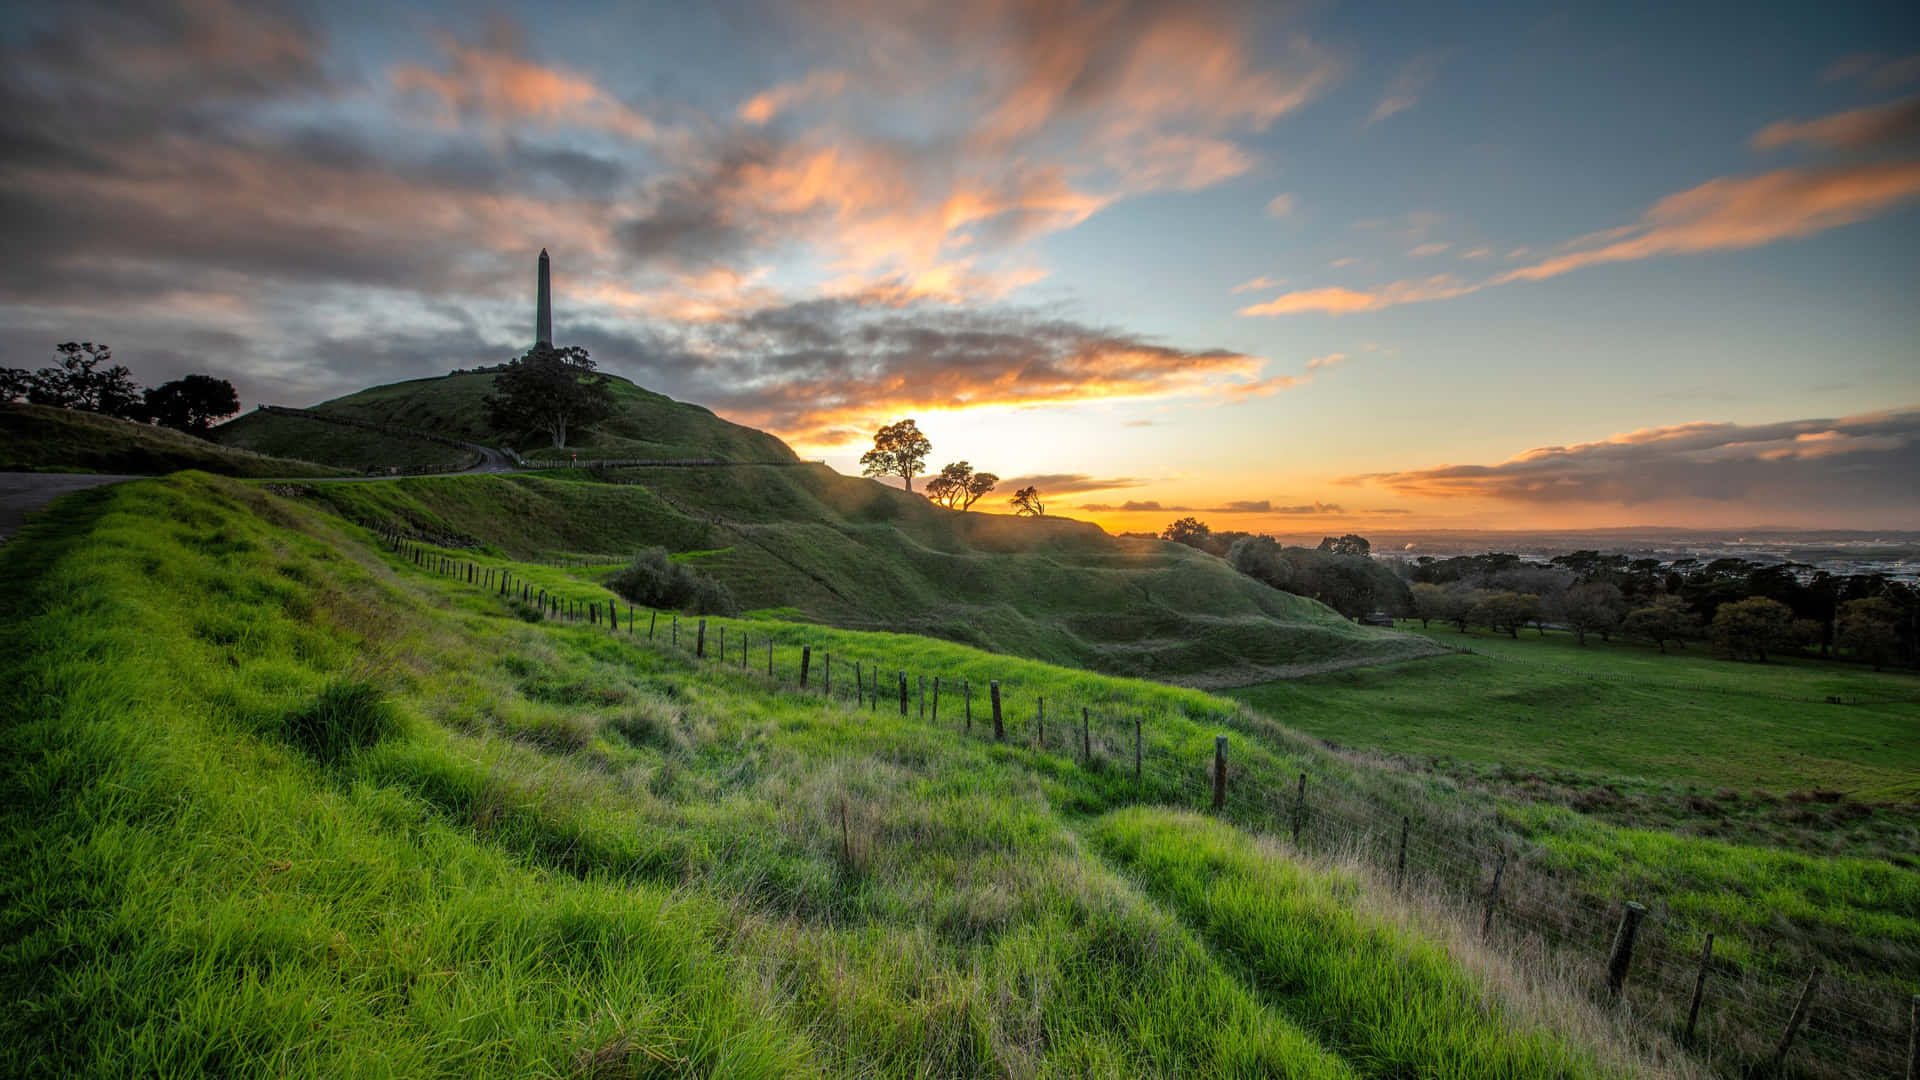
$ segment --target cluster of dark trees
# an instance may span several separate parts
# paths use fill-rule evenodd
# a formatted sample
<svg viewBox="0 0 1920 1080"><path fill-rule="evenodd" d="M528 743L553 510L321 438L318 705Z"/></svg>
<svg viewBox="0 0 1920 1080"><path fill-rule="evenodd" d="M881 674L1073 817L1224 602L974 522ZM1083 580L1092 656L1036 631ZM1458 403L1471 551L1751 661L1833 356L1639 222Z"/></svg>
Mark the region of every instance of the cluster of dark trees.
<svg viewBox="0 0 1920 1080"><path fill-rule="evenodd" d="M1169 524L1159 537L1225 558L1235 569L1280 590L1315 599L1354 620L1375 611L1403 614L1412 609L1407 584L1385 565L1370 558L1371 544L1362 536L1325 537L1316 548L1284 546L1270 535L1235 531L1215 531L1197 518L1186 517Z"/></svg>
<svg viewBox="0 0 1920 1080"><path fill-rule="evenodd" d="M1477 625L1517 635L1522 627L1564 626L1584 645L1587 636L1620 634L1661 648L1704 637L1728 656L1764 661L1768 655L1813 648L1828 656L1841 652L1879 667L1891 664L1920 665L1920 588L1879 574L1837 575L1798 563L1756 563L1738 558L1661 560L1582 550L1538 564L1507 553L1438 558L1424 557L1402 566L1409 581L1413 614L1425 624L1438 620L1464 629Z"/></svg>
<svg viewBox="0 0 1920 1080"><path fill-rule="evenodd" d="M922 472L931 449L931 442L917 427L916 420L909 418L882 427L875 433L873 446L860 459L865 476L899 476L907 491L912 492L912 478ZM977 471L966 461L950 462L926 482L925 493L930 501L964 512L999 485L1001 477L991 472ZM1019 490L1008 500L1018 516L1044 517L1044 505L1036 487L1028 486Z"/></svg>
<svg viewBox="0 0 1920 1080"><path fill-rule="evenodd" d="M215 423L238 412L239 402L235 389L228 381L197 373L151 388L140 388L125 365L113 364L110 346L88 342L69 342L56 345L56 364L33 371L0 367L0 401L13 402L24 398L29 403L91 412L137 422L151 422L203 437Z"/></svg>
<svg viewBox="0 0 1920 1080"><path fill-rule="evenodd" d="M572 431L612 417L617 407L607 374L595 372L595 364L585 347L538 344L500 370L493 381L493 392L482 399L491 426L503 432L537 431L548 435L554 448L564 448Z"/></svg>

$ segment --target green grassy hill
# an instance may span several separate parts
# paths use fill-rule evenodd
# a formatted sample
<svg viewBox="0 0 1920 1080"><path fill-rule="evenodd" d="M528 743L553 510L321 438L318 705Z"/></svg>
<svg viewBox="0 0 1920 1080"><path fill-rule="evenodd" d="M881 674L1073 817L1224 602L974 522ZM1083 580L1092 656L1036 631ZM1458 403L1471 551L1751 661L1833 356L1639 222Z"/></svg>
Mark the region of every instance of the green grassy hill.
<svg viewBox="0 0 1920 1080"><path fill-rule="evenodd" d="M400 524L419 533L524 559L583 553L606 563L603 574L641 548L660 544L723 583L750 609L780 609L835 626L930 635L997 651L1107 672L1206 686L1244 684L1333 665L1382 662L1437 653L1443 648L1424 638L1359 627L1314 602L1271 589L1192 549L1163 542L1113 538L1088 522L949 511L915 495L813 465L620 470L627 483L598 482L584 473L446 478L320 488L315 496L363 525Z"/></svg>
<svg viewBox="0 0 1920 1080"><path fill-rule="evenodd" d="M555 451L543 436L496 431L487 421L483 398L492 391L494 374L482 372L420 379L374 387L312 406L313 411L426 431L468 441L512 448L531 455L577 453L583 458L620 459L712 459L742 461L797 461L791 449L774 436L723 420L701 406L672 400L614 376L610 384L619 409L615 417L577 433L565 451ZM215 439L250 439L270 446L296 440L315 425L291 417L250 415L215 430Z"/></svg>
<svg viewBox="0 0 1920 1080"><path fill-rule="evenodd" d="M0 471L55 471L159 475L188 468L242 477L338 476L346 473L310 460L265 455L243 448L224 446L170 429L74 410L35 405L13 403L0 405Z"/></svg>
<svg viewBox="0 0 1920 1080"><path fill-rule="evenodd" d="M1299 768L1462 829L1497 827L1489 808L1439 787L1350 764L1218 697L999 657L952 644L763 620L730 623L779 645L779 680L604 625L552 622L508 593L427 571L338 516L317 492L398 485L320 485L279 494L195 473L62 499L0 556L0 677L7 720L0 728L0 1071L9 1075L1126 1077L1501 1078L1696 1075L1645 1023L1590 1005L1551 970L1511 963L1457 919L1397 898L1376 877L1172 807L1200 807L1214 731L1234 733L1235 793L1285 785ZM852 699L843 670L856 656L870 665L1002 678L1022 706L1040 689L1101 718L1094 759L1022 726L1006 740ZM483 564L580 603L607 598L592 582L553 568L480 555ZM837 653L837 693L793 685L794 645L807 640ZM1142 719L1148 768L1138 780L1121 764L1127 717Z"/></svg>
<svg viewBox="0 0 1920 1080"><path fill-rule="evenodd" d="M299 455L358 473L377 467L455 466L467 464L474 455L460 448L429 440L339 425L302 417L252 411L219 426L212 435L221 445L268 455Z"/></svg>

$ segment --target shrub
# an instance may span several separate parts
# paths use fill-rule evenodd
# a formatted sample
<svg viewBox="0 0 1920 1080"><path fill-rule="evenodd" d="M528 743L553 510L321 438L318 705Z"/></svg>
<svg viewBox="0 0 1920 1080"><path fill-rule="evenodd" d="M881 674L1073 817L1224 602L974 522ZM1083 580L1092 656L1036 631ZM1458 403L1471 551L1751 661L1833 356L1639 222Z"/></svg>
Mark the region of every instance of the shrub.
<svg viewBox="0 0 1920 1080"><path fill-rule="evenodd" d="M608 586L618 595L635 604L657 609L688 610L700 615L735 615L739 607L726 586L669 559L665 549L656 547L641 552L632 562L609 579Z"/></svg>
<svg viewBox="0 0 1920 1080"><path fill-rule="evenodd" d="M283 734L288 742L317 761L330 764L337 762L357 750L370 747L398 730L400 723L378 687L367 681L340 679L329 684L313 702L303 709L287 715L283 722Z"/></svg>

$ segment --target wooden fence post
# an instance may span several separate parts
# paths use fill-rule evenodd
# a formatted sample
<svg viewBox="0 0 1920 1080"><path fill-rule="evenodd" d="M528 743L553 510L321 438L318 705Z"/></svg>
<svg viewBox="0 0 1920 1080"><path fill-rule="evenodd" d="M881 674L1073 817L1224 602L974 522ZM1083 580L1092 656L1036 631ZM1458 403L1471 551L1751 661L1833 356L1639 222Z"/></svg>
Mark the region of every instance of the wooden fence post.
<svg viewBox="0 0 1920 1080"><path fill-rule="evenodd" d="M1503 874L1508 856L1503 852L1499 856L1487 896L1481 931L1483 939L1490 936L1493 918L1498 905Z"/></svg>
<svg viewBox="0 0 1920 1080"><path fill-rule="evenodd" d="M1920 994L1914 994L1911 1000L1910 1031L1909 1051L1906 1074L1908 1080L1920 1080Z"/></svg>
<svg viewBox="0 0 1920 1080"><path fill-rule="evenodd" d="M1643 905L1631 901L1626 903L1607 967L1607 986L1609 999L1616 1002L1620 999L1631 960L1638 927L1647 910Z"/></svg>
<svg viewBox="0 0 1920 1080"><path fill-rule="evenodd" d="M828 649L825 654L824 675L823 683L825 696L831 698L832 692L832 662L831 653Z"/></svg>
<svg viewBox="0 0 1920 1080"><path fill-rule="evenodd" d="M1297 795L1292 824L1292 844L1298 845L1305 812L1305 793L1307 778L1306 772L1302 772L1299 777Z"/></svg>
<svg viewBox="0 0 1920 1080"><path fill-rule="evenodd" d="M933 681L932 694L931 723L937 726L938 720L938 712L941 684L941 678L936 675Z"/></svg>
<svg viewBox="0 0 1920 1080"><path fill-rule="evenodd" d="M1090 710L1083 706L1083 764L1090 762Z"/></svg>
<svg viewBox="0 0 1920 1080"><path fill-rule="evenodd" d="M1816 988L1821 976L1820 968L1816 965L1811 970L1807 981L1795 1005L1781 1042L1776 1050L1773 1060L1773 1065L1776 1075L1782 1068L1786 1057L1800 1028L1804 1023Z"/></svg>
<svg viewBox="0 0 1920 1080"><path fill-rule="evenodd" d="M648 640L650 641L654 640L658 611L650 611L649 635Z"/></svg>
<svg viewBox="0 0 1920 1080"><path fill-rule="evenodd" d="M803 645L802 649L800 669L799 685L802 690L807 689L811 657L811 645Z"/></svg>
<svg viewBox="0 0 1920 1080"><path fill-rule="evenodd" d="M990 699L995 741L1004 741L1005 734L1002 713L1000 686L999 680L991 680L990 685Z"/></svg>
<svg viewBox="0 0 1920 1080"><path fill-rule="evenodd" d="M909 713L909 694L907 674L903 669L898 674L899 711L901 717L906 717Z"/></svg>
<svg viewBox="0 0 1920 1080"><path fill-rule="evenodd" d="M722 624L717 627L717 653L720 660L724 662L728 655L725 646L725 626Z"/></svg>
<svg viewBox="0 0 1920 1080"><path fill-rule="evenodd" d="M672 617L671 634L671 643L673 647L677 648L677 632L678 620L677 613Z"/></svg>
<svg viewBox="0 0 1920 1080"><path fill-rule="evenodd" d="M1226 790L1226 769L1227 735L1216 735L1213 783L1213 809L1217 812L1223 808Z"/></svg>
<svg viewBox="0 0 1920 1080"><path fill-rule="evenodd" d="M970 734L971 730L971 713L970 680L963 680L963 692L965 716L965 731Z"/></svg>
<svg viewBox="0 0 1920 1080"><path fill-rule="evenodd" d="M1695 1034L1696 1024L1703 998L1704 989L1710 965L1714 938L1713 933L1706 933L1700 957L1697 975L1683 1036L1683 1042L1691 1043Z"/></svg>
<svg viewBox="0 0 1920 1080"><path fill-rule="evenodd" d="M1408 838L1410 827L1410 817L1403 816L1399 838L1397 859L1396 863L1395 886L1396 893L1401 891L1404 887Z"/></svg>
<svg viewBox="0 0 1920 1080"><path fill-rule="evenodd" d="M770 636L767 643L767 673L770 678L774 673L774 641Z"/></svg>
<svg viewBox="0 0 1920 1080"><path fill-rule="evenodd" d="M704 659L704 645L706 629L706 619L701 617L698 621L696 633L696 658Z"/></svg>
<svg viewBox="0 0 1920 1080"><path fill-rule="evenodd" d="M1134 769L1136 784L1142 780L1142 721L1136 716L1135 723L1135 754Z"/></svg>
<svg viewBox="0 0 1920 1080"><path fill-rule="evenodd" d="M927 717L926 705L927 691L927 677L923 674L918 676L918 717L924 721Z"/></svg>
<svg viewBox="0 0 1920 1080"><path fill-rule="evenodd" d="M1044 721L1044 697L1038 697L1037 702L1036 727L1038 744L1043 750L1045 746Z"/></svg>
<svg viewBox="0 0 1920 1080"><path fill-rule="evenodd" d="M863 675L862 662L856 661L855 665L856 685L856 706L862 702L865 696L865 689L863 679Z"/></svg>
<svg viewBox="0 0 1920 1080"><path fill-rule="evenodd" d="M633 606L630 602L628 606L629 616L629 632L631 637L636 632L635 615Z"/></svg>

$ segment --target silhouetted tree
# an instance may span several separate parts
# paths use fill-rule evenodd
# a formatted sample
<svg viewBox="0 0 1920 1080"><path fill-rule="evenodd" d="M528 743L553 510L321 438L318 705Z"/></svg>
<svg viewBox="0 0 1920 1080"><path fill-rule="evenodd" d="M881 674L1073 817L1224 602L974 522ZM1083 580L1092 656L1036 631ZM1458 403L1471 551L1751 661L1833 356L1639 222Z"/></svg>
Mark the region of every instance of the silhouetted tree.
<svg viewBox="0 0 1920 1080"><path fill-rule="evenodd" d="M1688 611L1686 603L1680 596L1656 596L1652 602L1628 613L1621 624L1623 632L1646 640L1656 645L1664 655L1667 642L1680 643L1698 624L1697 617Z"/></svg>
<svg viewBox="0 0 1920 1080"><path fill-rule="evenodd" d="M943 466L940 474L928 480L925 492L930 500L964 511L981 497L991 491L1000 482L996 474L982 472L975 473L968 462L962 461Z"/></svg>
<svg viewBox="0 0 1920 1080"><path fill-rule="evenodd" d="M192 374L145 391L145 412L158 424L203 437L215 423L238 412L239 400L234 387L228 381L201 374Z"/></svg>
<svg viewBox="0 0 1920 1080"><path fill-rule="evenodd" d="M26 396L30 403L82 410L127 419L144 419L144 400L141 390L126 367L116 364L99 371L98 366L111 360L110 347L103 344L66 342L56 346L58 366L42 368L31 377Z"/></svg>
<svg viewBox="0 0 1920 1080"><path fill-rule="evenodd" d="M1496 591L1482 594L1473 605L1470 618L1497 631L1503 631L1517 639L1518 629L1534 618L1538 608L1539 598L1532 594L1523 594L1510 591Z"/></svg>
<svg viewBox="0 0 1920 1080"><path fill-rule="evenodd" d="M1196 518L1189 516L1169 524L1161 534L1161 539L1171 541L1204 550L1211 533L1210 527Z"/></svg>
<svg viewBox="0 0 1920 1080"><path fill-rule="evenodd" d="M1034 517L1044 516L1044 506L1037 488L1031 485L1020 489L1009 500L1010 505L1014 508L1016 515Z"/></svg>
<svg viewBox="0 0 1920 1080"><path fill-rule="evenodd" d="M13 368L0 368L0 402L14 402L27 396L33 386L33 374L25 369Z"/></svg>
<svg viewBox="0 0 1920 1080"><path fill-rule="evenodd" d="M579 346L556 347L537 343L493 379L494 392L483 399L492 426L503 431L537 430L547 434L556 448L564 448L572 431L610 417L616 408L607 375L597 373L586 349Z"/></svg>
<svg viewBox="0 0 1920 1080"><path fill-rule="evenodd" d="M1319 543L1318 550L1340 555L1370 556L1371 545L1367 539L1356 534L1347 534L1338 538L1327 536Z"/></svg>
<svg viewBox="0 0 1920 1080"><path fill-rule="evenodd" d="M1750 656L1764 664L1769 651L1777 651L1793 643L1793 613L1787 605L1768 597L1754 596L1720 605L1712 621L1711 627L1714 639L1727 653L1737 659Z"/></svg>
<svg viewBox="0 0 1920 1080"><path fill-rule="evenodd" d="M874 447L863 454L860 460L864 476L901 476L907 491L911 492L911 478L920 472L931 449L930 441L920 432L914 419L909 418L880 428L874 436Z"/></svg>
<svg viewBox="0 0 1920 1080"><path fill-rule="evenodd" d="M1445 619L1448 609L1448 593L1444 587L1430 582L1417 582L1410 586L1413 613L1422 623L1423 629L1427 628L1431 619Z"/></svg>
<svg viewBox="0 0 1920 1080"><path fill-rule="evenodd" d="M1850 600L1842 606L1837 629L1838 643L1859 659L1872 665L1875 671L1894 661L1898 654L1898 611L1892 603L1880 596Z"/></svg>

